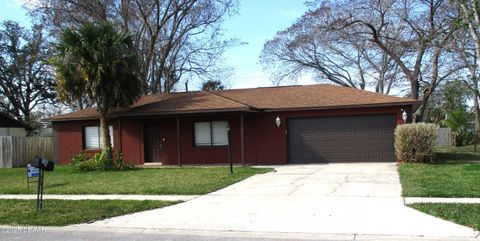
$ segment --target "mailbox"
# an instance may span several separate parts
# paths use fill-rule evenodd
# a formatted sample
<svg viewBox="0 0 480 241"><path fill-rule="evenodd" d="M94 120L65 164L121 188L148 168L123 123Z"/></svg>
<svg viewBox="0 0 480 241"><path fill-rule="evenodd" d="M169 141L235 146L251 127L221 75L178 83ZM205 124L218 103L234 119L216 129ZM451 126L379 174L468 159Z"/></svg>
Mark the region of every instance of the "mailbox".
<svg viewBox="0 0 480 241"><path fill-rule="evenodd" d="M43 159L42 162L41 169L45 170L46 171L53 171L54 169L55 163L51 161L49 161L45 159Z"/></svg>
<svg viewBox="0 0 480 241"><path fill-rule="evenodd" d="M35 157L32 166L35 167L36 167L42 170L49 171L53 171L54 169L55 163L46 159L41 158L37 157Z"/></svg>

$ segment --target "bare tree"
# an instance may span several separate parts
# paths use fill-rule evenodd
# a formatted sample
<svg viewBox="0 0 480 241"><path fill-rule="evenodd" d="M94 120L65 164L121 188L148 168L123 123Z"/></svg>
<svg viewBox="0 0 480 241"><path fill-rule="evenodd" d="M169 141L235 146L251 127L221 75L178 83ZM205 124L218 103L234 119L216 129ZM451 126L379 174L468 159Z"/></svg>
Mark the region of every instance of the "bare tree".
<svg viewBox="0 0 480 241"><path fill-rule="evenodd" d="M480 58L480 3L477 1L456 1L462 13L462 19L467 27L457 35L456 42L457 49L464 64L468 66L469 76L470 83L468 85L472 91L473 95L475 118L475 127L477 138L480 134L480 115L479 98L480 98L478 82L479 78L478 67L480 63L479 56Z"/></svg>
<svg viewBox="0 0 480 241"><path fill-rule="evenodd" d="M89 1L71 0L67 1L59 0L41 0L30 6L31 12L36 18L44 22L54 33L71 26L77 26L90 21L107 20L115 22L134 34L134 43L141 61L141 74L145 84L144 88L146 92L170 92L183 79L198 79L202 81L209 80L227 68L223 65L222 56L226 49L238 43L237 39L224 39L222 25L225 18L236 11L236 0L170 0L166 1L156 0L109 0Z"/></svg>
<svg viewBox="0 0 480 241"><path fill-rule="evenodd" d="M337 20L337 16L342 13L342 9L337 7L334 3L328 2L307 12L290 27L283 31L278 32L272 40L266 42L259 59L265 70L272 73L274 83L278 85L285 80L294 80L300 75L308 73L314 74L318 82L331 82L339 85L361 89L365 89L366 86L373 86L377 92L388 93L398 80L398 67L391 57L382 51L365 37L351 34L353 27L332 29L331 24Z"/></svg>
<svg viewBox="0 0 480 241"><path fill-rule="evenodd" d="M51 56L51 48L46 41L42 33L42 27L38 25L34 26L30 32L19 26L17 22L5 21L0 30L0 111L4 112L35 127L37 123L32 113L35 109L40 107L45 104L50 103L55 99L53 79L53 73L46 63L47 59Z"/></svg>
<svg viewBox="0 0 480 241"><path fill-rule="evenodd" d="M362 51L358 46L357 40L346 39L341 31L329 31L321 24L323 16L330 16L324 13L329 9L319 9L316 11L310 11L305 14L291 26L285 30L278 32L274 38L266 42L260 56L260 61L265 71L270 71L273 75L273 80L276 85L280 85L285 80L296 80L300 75L308 73L314 74L317 81L329 81L342 86L364 89L366 84L364 66L361 60Z"/></svg>
<svg viewBox="0 0 480 241"><path fill-rule="evenodd" d="M335 2L335 7L340 9L328 24L330 25L332 30L346 30L352 35L370 41L391 58L399 67L410 85L410 96L423 102L417 113L417 119L421 120L425 111L426 103L438 84L447 79L453 74L464 67L457 65L455 61L441 62L448 60L446 46L450 43L452 36L457 29L458 12L447 0L405 0L401 1L391 0L386 1L374 0L348 0ZM331 7L330 2L321 1L317 3L321 8Z"/></svg>

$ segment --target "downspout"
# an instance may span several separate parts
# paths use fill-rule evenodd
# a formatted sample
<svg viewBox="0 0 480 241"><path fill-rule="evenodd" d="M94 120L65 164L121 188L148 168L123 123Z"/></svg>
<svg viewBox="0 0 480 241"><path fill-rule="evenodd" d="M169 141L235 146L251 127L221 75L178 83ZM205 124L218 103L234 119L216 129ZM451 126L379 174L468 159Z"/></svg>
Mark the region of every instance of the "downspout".
<svg viewBox="0 0 480 241"><path fill-rule="evenodd" d="M123 155L123 143L122 138L123 140L122 134L123 130L122 132L122 126L120 118L119 117L117 121L118 127L119 144L119 153L122 157Z"/></svg>
<svg viewBox="0 0 480 241"><path fill-rule="evenodd" d="M246 165L245 160L245 150L244 133L244 115L242 112L240 115L240 131L241 137L240 135L241 141L241 157L242 165L244 166Z"/></svg>
<svg viewBox="0 0 480 241"><path fill-rule="evenodd" d="M182 165L181 158L181 150L180 133L180 117L178 116L176 116L176 120L177 134L177 158L178 164L181 168Z"/></svg>

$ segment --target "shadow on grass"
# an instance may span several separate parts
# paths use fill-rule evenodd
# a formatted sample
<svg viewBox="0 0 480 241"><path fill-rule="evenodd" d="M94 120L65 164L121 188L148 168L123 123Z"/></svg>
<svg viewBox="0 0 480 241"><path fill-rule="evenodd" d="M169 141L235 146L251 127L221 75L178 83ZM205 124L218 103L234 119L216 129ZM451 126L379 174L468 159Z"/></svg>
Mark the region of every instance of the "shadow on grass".
<svg viewBox="0 0 480 241"><path fill-rule="evenodd" d="M435 156L436 161L438 162L457 161L480 161L480 154L474 153L436 153Z"/></svg>

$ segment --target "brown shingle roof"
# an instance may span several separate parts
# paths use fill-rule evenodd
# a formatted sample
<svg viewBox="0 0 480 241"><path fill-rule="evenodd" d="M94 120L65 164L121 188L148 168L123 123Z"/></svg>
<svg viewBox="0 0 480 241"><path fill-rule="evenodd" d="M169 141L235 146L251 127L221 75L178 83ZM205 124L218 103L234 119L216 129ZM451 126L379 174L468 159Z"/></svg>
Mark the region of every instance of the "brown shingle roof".
<svg viewBox="0 0 480 241"><path fill-rule="evenodd" d="M251 89L237 89L213 92L216 94L252 107L265 110L294 109L317 109L337 107L370 106L401 104L411 104L418 101L412 99L387 95L329 84L320 84L316 85L291 86L281 87L271 87Z"/></svg>
<svg viewBox="0 0 480 241"><path fill-rule="evenodd" d="M157 115L177 113L217 112L228 111L247 111L249 107L240 103L226 99L217 95L212 94L208 92L180 92L182 93L155 94L142 97L127 109L110 112L112 116L134 116ZM55 116L45 119L45 121L60 121L77 120L98 119L98 114L95 109L91 108L85 109L65 114Z"/></svg>
<svg viewBox="0 0 480 241"><path fill-rule="evenodd" d="M180 92L182 93L159 94L151 95L143 97L126 111L117 113L120 115L141 115L158 114L181 113L189 113L202 112L217 111L248 110L249 107L234 101L226 99L220 96L212 94L208 92Z"/></svg>
<svg viewBox="0 0 480 241"><path fill-rule="evenodd" d="M149 95L141 98L134 104L125 110L111 112L111 116L135 116L158 115L185 113L193 113L239 111L265 111L278 110L317 109L376 106L411 105L419 104L417 100L386 95L344 87L327 84L321 84L319 85L291 86L248 89L238 89L207 92L187 92ZM98 116L95 110L90 108L70 113L50 117L45 121L61 121L91 119L97 119Z"/></svg>

